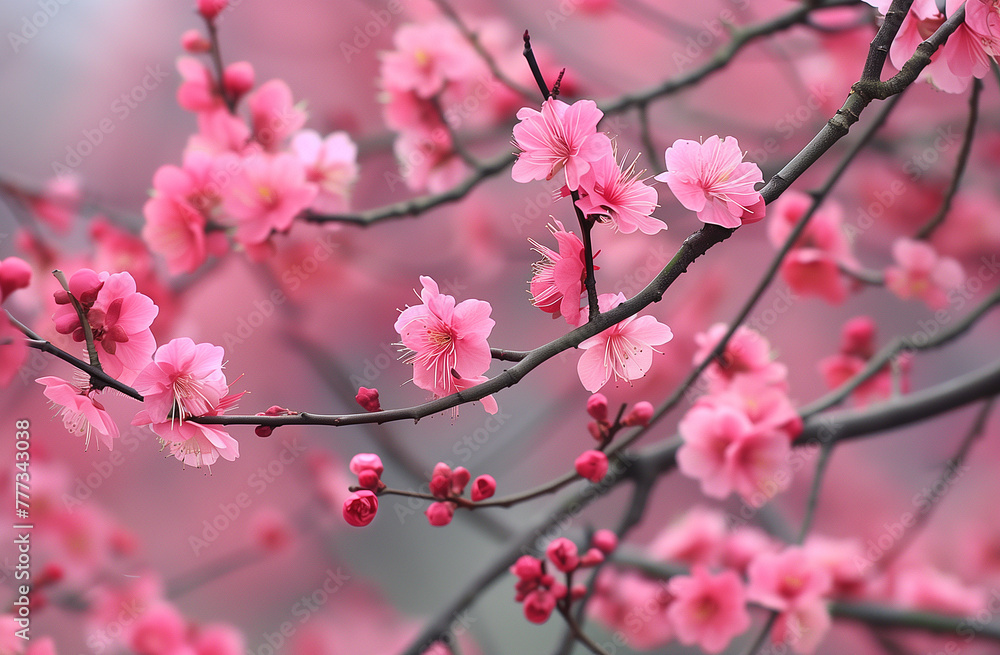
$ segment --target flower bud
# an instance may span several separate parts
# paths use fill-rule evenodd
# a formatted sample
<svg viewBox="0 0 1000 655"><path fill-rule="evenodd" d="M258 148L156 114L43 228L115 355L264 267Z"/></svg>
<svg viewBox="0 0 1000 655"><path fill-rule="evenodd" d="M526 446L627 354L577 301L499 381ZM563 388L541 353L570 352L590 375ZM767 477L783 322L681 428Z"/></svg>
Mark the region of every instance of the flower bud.
<svg viewBox="0 0 1000 655"><path fill-rule="evenodd" d="M372 412L381 410L379 399L379 394L377 389L369 389L364 387L360 387L356 396L356 400L361 407L367 411Z"/></svg>
<svg viewBox="0 0 1000 655"><path fill-rule="evenodd" d="M197 5L199 13L205 18L210 21L215 19L217 15L226 9L229 0L198 0Z"/></svg>
<svg viewBox="0 0 1000 655"><path fill-rule="evenodd" d="M425 512L429 522L432 526L439 527L448 525L452 520L454 512L454 504L449 502L435 502L430 505Z"/></svg>
<svg viewBox="0 0 1000 655"><path fill-rule="evenodd" d="M183 49L188 53L197 54L209 52L211 48L211 44L197 29L191 29L184 32L181 36L181 44Z"/></svg>
<svg viewBox="0 0 1000 655"><path fill-rule="evenodd" d="M580 561L576 544L567 538L561 537L552 541L546 549L546 556L558 570L567 573L576 569L579 565Z"/></svg>
<svg viewBox="0 0 1000 655"><path fill-rule="evenodd" d="M240 61L228 65L223 72L223 86L231 96L238 98L242 96L253 88L255 77L254 69L250 63L245 61Z"/></svg>
<svg viewBox="0 0 1000 655"><path fill-rule="evenodd" d="M452 473L451 484L452 492L456 495L460 495L463 493L466 486L471 478L470 472L465 467L456 467Z"/></svg>
<svg viewBox="0 0 1000 655"><path fill-rule="evenodd" d="M349 470L356 475L360 475L363 470L372 470L380 477L384 470L382 462L378 455L371 453L360 453L351 458L349 465Z"/></svg>
<svg viewBox="0 0 1000 655"><path fill-rule="evenodd" d="M603 452L595 450L588 450L581 454L575 461L575 468L577 473L582 477L596 483L601 481L607 473L609 465L607 457Z"/></svg>
<svg viewBox="0 0 1000 655"><path fill-rule="evenodd" d="M366 490L361 490L350 495L344 503L343 508L343 517L351 526L360 527L366 526L373 521L378 509L378 500L373 492Z"/></svg>
<svg viewBox="0 0 1000 655"><path fill-rule="evenodd" d="M608 417L608 402L606 397L600 393L595 393L587 400L587 412L595 421L602 422L606 422Z"/></svg>
<svg viewBox="0 0 1000 655"><path fill-rule="evenodd" d="M474 480L471 492L471 497L474 502L478 502L490 498L495 494L496 488L496 481L491 475L481 475Z"/></svg>
<svg viewBox="0 0 1000 655"><path fill-rule="evenodd" d="M629 413L623 419L622 424L626 426L640 426L644 427L648 425L654 413L654 409L651 403L644 401L640 401L634 405Z"/></svg>
<svg viewBox="0 0 1000 655"><path fill-rule="evenodd" d="M592 546L600 550L605 554L609 554L617 548L618 544L618 538L616 534L610 530L604 529L596 531L593 535L591 540Z"/></svg>

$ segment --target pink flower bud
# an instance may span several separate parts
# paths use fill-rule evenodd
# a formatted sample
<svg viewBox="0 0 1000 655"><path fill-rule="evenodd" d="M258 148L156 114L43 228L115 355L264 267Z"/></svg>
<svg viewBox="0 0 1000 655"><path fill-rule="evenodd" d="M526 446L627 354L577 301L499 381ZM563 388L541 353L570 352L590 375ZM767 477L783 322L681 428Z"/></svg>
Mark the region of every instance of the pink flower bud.
<svg viewBox="0 0 1000 655"><path fill-rule="evenodd" d="M29 264L21 258L12 256L0 261L0 303L4 300L14 291L28 286L31 278L31 269Z"/></svg>
<svg viewBox="0 0 1000 655"><path fill-rule="evenodd" d="M198 0L197 4L199 13L205 18L209 20L214 20L219 13L226 9L229 0Z"/></svg>
<svg viewBox="0 0 1000 655"><path fill-rule="evenodd" d="M471 492L471 497L473 501L478 502L490 498L495 494L496 488L496 481L491 475L481 475L474 480Z"/></svg>
<svg viewBox="0 0 1000 655"><path fill-rule="evenodd" d="M595 450L588 450L581 454L575 461L575 468L577 473L582 477L596 483L602 481L608 470L608 461L606 456L603 452Z"/></svg>
<svg viewBox="0 0 1000 655"><path fill-rule="evenodd" d="M359 453L352 458L349 464L349 470L356 475L360 475L363 470L372 470L380 477L384 469L381 459L378 455L371 453Z"/></svg>
<svg viewBox="0 0 1000 655"><path fill-rule="evenodd" d="M259 425L255 427L255 433L258 437L265 438L270 437L273 431L272 426L263 425Z"/></svg>
<svg viewBox="0 0 1000 655"><path fill-rule="evenodd" d="M69 278L68 285L70 293L86 308L91 307L97 299L97 296L104 283L99 278L97 273L90 269L80 269Z"/></svg>
<svg viewBox="0 0 1000 655"><path fill-rule="evenodd" d="M590 548L580 559L580 566L585 567L589 567L597 565L604 561L604 553L600 550L596 548Z"/></svg>
<svg viewBox="0 0 1000 655"><path fill-rule="evenodd" d="M585 585L581 584L578 584L573 586L570 592L572 601L578 600L582 598L586 595L587 589Z"/></svg>
<svg viewBox="0 0 1000 655"><path fill-rule="evenodd" d="M552 541L546 549L546 554L548 558L558 570L567 573L576 569L579 565L578 549L575 543L563 536Z"/></svg>
<svg viewBox="0 0 1000 655"><path fill-rule="evenodd" d="M550 594L558 600L563 598L567 595L568 591L567 587L561 583L555 583L551 585L549 590Z"/></svg>
<svg viewBox="0 0 1000 655"><path fill-rule="evenodd" d="M254 85L255 75L252 65L249 62L243 61L233 63L225 67L223 74L223 86L233 97L238 98L252 89Z"/></svg>
<svg viewBox="0 0 1000 655"><path fill-rule="evenodd" d="M450 476L436 475L430 481L429 486L431 494L437 498L446 499L451 495L451 481Z"/></svg>
<svg viewBox="0 0 1000 655"><path fill-rule="evenodd" d="M382 410L379 401L379 394L377 389L369 389L364 387L360 387L356 396L356 400L361 407L367 411L372 412Z"/></svg>
<svg viewBox="0 0 1000 655"><path fill-rule="evenodd" d="M362 487L374 491L378 491L381 483L378 473L370 469L366 469L358 472L358 484Z"/></svg>
<svg viewBox="0 0 1000 655"><path fill-rule="evenodd" d="M442 462L438 462L435 466L432 472L432 477L439 476L444 476L450 479L452 472L451 468L446 464Z"/></svg>
<svg viewBox="0 0 1000 655"><path fill-rule="evenodd" d="M866 360L871 358L874 353L874 341L876 330L875 322L869 317L863 315L852 318L843 326L841 351L846 354L852 354Z"/></svg>
<svg viewBox="0 0 1000 655"><path fill-rule="evenodd" d="M211 48L211 44L197 29L191 29L184 32L181 36L181 43L182 47L186 52L194 54L207 53Z"/></svg>
<svg viewBox="0 0 1000 655"><path fill-rule="evenodd" d="M524 600L524 612L525 616L530 622L538 624L546 622L554 609L556 605L556 598L546 590L539 589L528 594Z"/></svg>
<svg viewBox="0 0 1000 655"><path fill-rule="evenodd" d="M594 547L600 550L605 554L609 554L617 548L618 544L618 538L616 534L610 530L602 529L597 531L593 534L591 542Z"/></svg>
<svg viewBox="0 0 1000 655"><path fill-rule="evenodd" d="M451 484L452 492L456 495L461 495L471 478L471 475L469 471L463 467L456 467L452 473Z"/></svg>
<svg viewBox="0 0 1000 655"><path fill-rule="evenodd" d="M608 402L606 397L600 393L595 393L587 400L587 412L595 421L602 422L606 422L608 417Z"/></svg>
<svg viewBox="0 0 1000 655"><path fill-rule="evenodd" d="M522 555L510 568L510 572L523 580L534 580L543 576L542 561L530 555Z"/></svg>
<svg viewBox="0 0 1000 655"><path fill-rule="evenodd" d="M430 505L425 512L429 522L432 526L439 527L448 525L452 520L454 512L454 504L449 502L435 502Z"/></svg>
<svg viewBox="0 0 1000 655"><path fill-rule="evenodd" d="M654 411L652 404L646 401L640 401L634 405L630 412L623 419L622 424L626 426L647 426L653 415Z"/></svg>
<svg viewBox="0 0 1000 655"><path fill-rule="evenodd" d="M378 510L378 500L373 492L366 490L361 490L350 495L344 503L343 508L343 517L351 526L360 527L366 526L372 522Z"/></svg>
<svg viewBox="0 0 1000 655"><path fill-rule="evenodd" d="M264 412L258 415L270 416L274 416L289 415L293 413L289 410L280 406L273 405Z"/></svg>

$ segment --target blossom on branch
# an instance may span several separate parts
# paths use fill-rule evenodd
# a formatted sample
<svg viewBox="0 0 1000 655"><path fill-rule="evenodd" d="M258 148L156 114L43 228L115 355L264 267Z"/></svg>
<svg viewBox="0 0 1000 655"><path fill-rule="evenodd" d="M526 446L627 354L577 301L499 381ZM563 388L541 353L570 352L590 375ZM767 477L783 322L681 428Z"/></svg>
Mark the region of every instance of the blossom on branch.
<svg viewBox="0 0 1000 655"><path fill-rule="evenodd" d="M571 105L557 99L549 98L543 102L541 111L525 107L516 112L520 121L513 129L514 144L521 150L512 170L513 181L525 183L534 180L550 180L565 167L567 186L572 191L580 188L581 177L590 170L592 164L606 157L614 158L611 142L606 134L597 132L596 126L604 115L593 100L580 100Z"/></svg>
<svg viewBox="0 0 1000 655"><path fill-rule="evenodd" d="M548 226L558 245L558 252L529 239L535 250L544 258L532 266L533 275L530 284L530 291L533 305L555 317L562 315L571 326L578 327L583 317L581 307L584 290L585 267L583 242L573 233L565 230L562 223L557 220Z"/></svg>
<svg viewBox="0 0 1000 655"><path fill-rule="evenodd" d="M679 139L665 151L666 172L656 176L656 180L666 182L683 207L696 212L701 221L731 228L761 220L765 215L764 201L760 193L753 188L755 184L763 182L762 173L756 164L742 161L743 155L735 138L729 135L723 139L714 134L702 143L690 140Z"/></svg>
<svg viewBox="0 0 1000 655"><path fill-rule="evenodd" d="M416 386L431 392L437 397L446 396L485 380L480 378L490 366L491 356L487 339L496 322L490 316L492 308L488 302L472 299L456 304L455 297L440 293L438 285L430 276L420 276L423 290L419 293L423 304L406 307L393 326L401 338L401 346L410 353L405 361L413 365L413 381ZM487 405L489 398L483 399L485 407L495 409L495 404Z"/></svg>
<svg viewBox="0 0 1000 655"><path fill-rule="evenodd" d="M669 342L673 336L669 327L650 316L631 316L595 336L582 341L578 347L585 350L578 363L578 374L584 387L591 392L599 391L612 377L630 382L644 376L651 366L655 346ZM621 293L599 295L599 307L602 312L607 312L626 300L625 296Z"/></svg>
<svg viewBox="0 0 1000 655"><path fill-rule="evenodd" d="M589 170L581 176L580 183L581 198L575 203L585 215L607 216L612 225L620 232L630 234L638 230L647 235L651 235L667 228L666 224L650 216L657 206L657 190L643 181L635 169L635 161L627 167L619 166L613 155L603 157L592 163Z"/></svg>
<svg viewBox="0 0 1000 655"><path fill-rule="evenodd" d="M102 404L94 396L95 392L87 386L82 387L55 376L45 376L35 381L45 386L44 395L58 408L58 415L62 417L65 427L70 433L85 435L85 448L88 447L92 434L96 433L99 439L98 443L102 442L111 450L114 446L114 439L119 438L119 429Z"/></svg>

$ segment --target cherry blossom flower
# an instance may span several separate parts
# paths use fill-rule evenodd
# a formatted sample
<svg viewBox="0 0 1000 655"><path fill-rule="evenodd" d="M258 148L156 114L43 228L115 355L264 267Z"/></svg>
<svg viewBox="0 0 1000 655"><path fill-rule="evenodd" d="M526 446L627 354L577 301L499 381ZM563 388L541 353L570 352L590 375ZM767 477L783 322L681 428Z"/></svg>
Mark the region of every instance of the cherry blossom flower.
<svg viewBox="0 0 1000 655"><path fill-rule="evenodd" d="M765 215L765 205L760 193L754 190L754 185L763 181L762 173L756 164L742 161L743 155L735 138L727 135L724 140L714 134L703 143L680 139L665 151L666 172L656 176L656 180L666 182L683 207L696 212L699 220L729 228L734 228L763 219Z"/></svg>
<svg viewBox="0 0 1000 655"><path fill-rule="evenodd" d="M708 567L719 566L726 537L726 518L721 512L701 506L695 506L680 518L660 531L648 548L650 556L658 560L683 563L689 566L702 565Z"/></svg>
<svg viewBox="0 0 1000 655"><path fill-rule="evenodd" d="M709 364L704 373L710 393L719 393L727 389L738 379L742 377L758 378L770 384L782 383L787 374L785 366L772 360L770 343L758 332L741 324L735 331L718 357ZM723 323L715 323L706 331L695 334L695 341L698 347L692 362L697 366L712 352L728 331L728 326Z"/></svg>
<svg viewBox="0 0 1000 655"><path fill-rule="evenodd" d="M840 386L865 368L869 359L874 355L874 338L876 326L873 320L867 316L858 316L847 321L842 328L842 341L839 352L824 358L818 363L818 367L828 387L834 389ZM862 406L873 400L888 398L894 390L893 368L887 363L882 369L854 389L851 394L852 401ZM907 392L909 387L909 373L911 358L905 353L897 357L897 369L900 373L900 391Z"/></svg>
<svg viewBox="0 0 1000 655"><path fill-rule="evenodd" d="M193 272L206 261L208 254L208 246L205 232L206 220L198 211L185 200L172 197L157 196L149 199L142 208L145 223L142 229L142 237L151 250L163 256L166 260L168 271L173 275Z"/></svg>
<svg viewBox="0 0 1000 655"><path fill-rule="evenodd" d="M735 572L727 570L713 576L703 566L695 566L691 576L674 576L668 584L669 591L675 596L667 612L679 641L686 645L697 645L708 653L717 653L723 651L732 639L750 627L750 618L746 608L746 596L742 583Z"/></svg>
<svg viewBox="0 0 1000 655"><path fill-rule="evenodd" d="M592 164L606 157L614 158L611 142L606 134L597 132L596 127L603 115L593 100L580 100L570 105L558 99L549 98L543 102L541 112L527 107L518 110L517 117L520 121L513 129L514 143L521 151L512 169L512 176L515 181L524 183L534 180L550 180L561 170L565 168L567 185L571 191L580 188L581 176L590 170Z"/></svg>
<svg viewBox="0 0 1000 655"><path fill-rule="evenodd" d="M488 302L470 299L457 304L453 296L440 293L437 283L429 276L421 276L422 290L420 294L422 304L403 309L393 328L401 335L402 346L410 352L406 362L413 364L413 383L439 397L457 392L460 386L473 382L489 368L491 357L487 339L495 323L489 316L492 310Z"/></svg>
<svg viewBox="0 0 1000 655"><path fill-rule="evenodd" d="M293 136L290 145L291 150L305 166L307 180L317 185L318 193L310 208L318 212L329 213L344 212L348 207L351 187L358 178L357 147L346 132L334 132L325 137L312 130L302 130Z"/></svg>
<svg viewBox="0 0 1000 655"><path fill-rule="evenodd" d="M206 415L218 406L228 391L223 365L224 348L208 343L195 344L189 337L176 338L157 349L152 362L146 366L136 378L133 385L138 392L143 395L146 412L153 423L160 423L175 420L181 422L192 416Z"/></svg>
<svg viewBox="0 0 1000 655"><path fill-rule="evenodd" d="M149 361L156 346L150 327L159 310L149 297L137 292L134 278L127 272L112 274L105 272L98 274L89 269L81 269L72 275L69 281L70 290L84 307L86 319L90 325L100 363L105 372L128 385ZM75 310L64 292L56 293L58 306L53 318L58 332L71 335L75 342L85 342L85 334Z"/></svg>
<svg viewBox="0 0 1000 655"><path fill-rule="evenodd" d="M222 106L222 99L216 90L212 74L204 64L195 58L183 56L178 58L176 63L177 69L184 81L177 90L177 101L182 108L194 112L205 112L213 110Z"/></svg>
<svg viewBox="0 0 1000 655"><path fill-rule="evenodd" d="M828 593L831 587L831 579L826 570L817 566L802 547L789 547L778 553L763 553L751 563L748 569L749 581L747 595L749 600L754 601L768 608L783 612L822 597Z"/></svg>
<svg viewBox="0 0 1000 655"><path fill-rule="evenodd" d="M591 392L597 392L612 378L630 381L643 377L652 365L653 347L669 342L673 336L669 327L659 322L652 316L632 316L581 343L579 347L585 350L578 363L578 374L584 387ZM600 312L607 312L626 300L624 294L602 294L599 298Z"/></svg>
<svg viewBox="0 0 1000 655"><path fill-rule="evenodd" d="M665 582L652 580L633 572L620 572L606 567L597 578L594 595L587 607L589 613L616 635L620 635L630 647L639 650L651 650L669 643L675 635L671 622L668 618L667 611L673 599Z"/></svg>
<svg viewBox="0 0 1000 655"><path fill-rule="evenodd" d="M989 55L995 58L1000 56L1000 3L996 0L974 0L966 4L966 12L965 25L973 34L981 39L981 44Z"/></svg>
<svg viewBox="0 0 1000 655"><path fill-rule="evenodd" d="M561 222L556 221L548 226L558 244L558 252L552 250L531 239L528 240L544 259L532 265L533 275L529 285L533 304L540 309L557 317L561 314L571 326L578 327L582 319L581 302L583 297L585 271L583 242L574 233L566 231Z"/></svg>
<svg viewBox="0 0 1000 655"><path fill-rule="evenodd" d="M947 293L960 287L965 278L961 265L953 258L939 256L932 246L924 242L900 237L893 243L893 255L897 265L886 268L885 274L886 287L902 299L918 298L924 301L931 309L936 310L946 307L949 302Z"/></svg>
<svg viewBox="0 0 1000 655"><path fill-rule="evenodd" d="M365 527L373 521L378 509L378 498L374 493L368 490L362 490L352 493L343 504L343 516L345 520L349 524L356 527Z"/></svg>
<svg viewBox="0 0 1000 655"><path fill-rule="evenodd" d="M468 170L467 165L455 151L450 134L444 130L429 132L405 132L397 138L394 144L394 151L401 168L401 172L409 189L416 191L429 191L433 193L440 193L456 186L465 176Z"/></svg>
<svg viewBox="0 0 1000 655"><path fill-rule="evenodd" d="M299 107L294 105L291 90L283 80L273 79L263 84L247 97L247 103L249 107L254 141L270 152L276 152L289 136L302 128L306 120L306 113Z"/></svg>
<svg viewBox="0 0 1000 655"><path fill-rule="evenodd" d="M87 387L81 387L55 376L45 376L35 381L45 386L44 395L58 408L58 415L63 418L64 425L70 433L85 435L85 448L88 447L92 434L96 432L99 445L101 441L111 450L114 446L114 441L119 435L119 429L102 404L94 397L95 393Z"/></svg>
<svg viewBox="0 0 1000 655"><path fill-rule="evenodd" d="M837 203L828 201L814 212L807 226L781 264L780 274L796 294L818 296L834 304L840 304L847 298L848 283L840 267L857 268L857 262L852 253L849 239L844 230L842 207ZM770 218L767 226L769 239L776 248L781 247L790 235L794 227L812 205L812 198L804 193L788 189L771 207Z"/></svg>
<svg viewBox="0 0 1000 655"><path fill-rule="evenodd" d="M450 21L437 20L419 24L406 24L396 30L393 38L395 50L383 53L380 71L382 83L386 88L405 91L412 91L420 98L431 98L444 90L449 82L465 79L473 72L477 56L463 36Z"/></svg>
<svg viewBox="0 0 1000 655"><path fill-rule="evenodd" d="M131 625L127 626L127 638L128 646L133 652L146 654L161 653L181 653L186 642L187 624L183 617L173 605L164 600L160 600L137 617Z"/></svg>
<svg viewBox="0 0 1000 655"><path fill-rule="evenodd" d="M743 410L728 404L699 402L680 421L679 430L683 443L677 454L678 466L682 473L700 481L703 493L714 498L726 498L734 489L745 500L757 506L787 485L790 480L787 461L791 451L790 439L782 431L757 428Z"/></svg>
<svg viewBox="0 0 1000 655"><path fill-rule="evenodd" d="M310 206L318 193L317 187L306 180L305 168L295 156L285 153L274 155L261 154L242 158L240 171L233 180L223 191L223 206L230 219L236 223L235 239L246 245L262 244L267 241L272 231L284 232L290 228L295 216Z"/></svg>
<svg viewBox="0 0 1000 655"><path fill-rule="evenodd" d="M188 465L199 467L203 465L211 466L219 457L232 462L239 456L239 443L220 426L206 425L186 420L194 416L218 416L234 406L244 393L227 394L228 386L222 368L223 348L206 343L196 344L187 337L172 340L157 350L154 361L149 364L136 379L136 389L145 394L145 408L137 413L132 422L133 425L149 425L174 457Z"/></svg>
<svg viewBox="0 0 1000 655"><path fill-rule="evenodd" d="M638 178L634 162L627 167L619 167L613 155L593 161L589 170L580 177L581 198L575 204L587 215L606 215L618 231L628 234L638 230L647 235L651 235L667 228L666 224L650 215L657 206L657 190Z"/></svg>

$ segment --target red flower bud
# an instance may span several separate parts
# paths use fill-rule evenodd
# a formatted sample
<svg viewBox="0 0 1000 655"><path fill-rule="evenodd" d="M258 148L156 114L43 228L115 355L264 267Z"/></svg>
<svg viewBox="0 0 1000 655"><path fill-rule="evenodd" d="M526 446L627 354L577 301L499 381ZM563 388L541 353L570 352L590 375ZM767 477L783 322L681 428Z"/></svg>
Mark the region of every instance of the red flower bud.
<svg viewBox="0 0 1000 655"><path fill-rule="evenodd" d="M378 500L373 492L366 490L361 490L350 495L343 505L343 517L351 526L360 527L366 526L372 522L378 510Z"/></svg>
<svg viewBox="0 0 1000 655"><path fill-rule="evenodd" d="M481 475L474 480L471 492L471 497L473 501L478 502L490 498L495 494L496 488L496 482L492 476L488 475Z"/></svg>
<svg viewBox="0 0 1000 655"><path fill-rule="evenodd" d="M582 477L596 483L601 481L607 473L609 467L607 457L603 452L595 450L588 450L581 454L575 461L575 468L578 474Z"/></svg>

